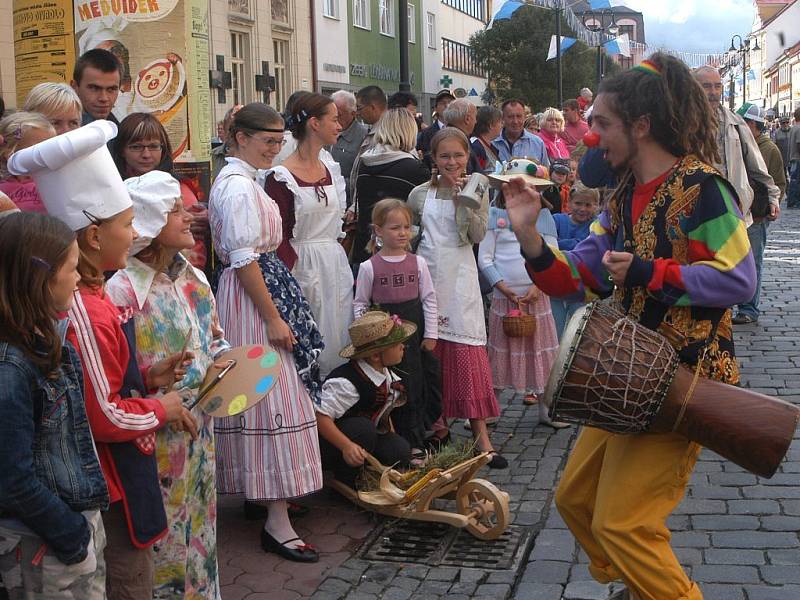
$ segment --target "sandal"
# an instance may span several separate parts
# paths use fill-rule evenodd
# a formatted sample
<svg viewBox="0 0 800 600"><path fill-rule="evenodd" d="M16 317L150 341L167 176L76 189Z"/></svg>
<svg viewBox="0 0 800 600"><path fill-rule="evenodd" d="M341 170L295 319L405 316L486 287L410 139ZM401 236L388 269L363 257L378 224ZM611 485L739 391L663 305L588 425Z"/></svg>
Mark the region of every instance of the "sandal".
<svg viewBox="0 0 800 600"><path fill-rule="evenodd" d="M528 405L533 405L537 404L539 400L537 395L532 393L524 395L523 400L523 404Z"/></svg>

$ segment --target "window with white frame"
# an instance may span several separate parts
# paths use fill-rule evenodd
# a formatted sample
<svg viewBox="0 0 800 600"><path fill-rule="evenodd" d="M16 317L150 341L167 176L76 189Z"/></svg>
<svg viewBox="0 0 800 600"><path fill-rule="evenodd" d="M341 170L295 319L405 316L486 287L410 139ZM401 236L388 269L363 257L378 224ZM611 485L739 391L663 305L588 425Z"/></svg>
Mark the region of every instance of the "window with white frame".
<svg viewBox="0 0 800 600"><path fill-rule="evenodd" d="M426 12L426 23L427 43L427 47L432 49L436 49L437 45L436 26L436 15L431 12Z"/></svg>
<svg viewBox="0 0 800 600"><path fill-rule="evenodd" d="M368 30L371 29L371 25L370 4L369 0L353 0L353 26Z"/></svg>
<svg viewBox="0 0 800 600"><path fill-rule="evenodd" d="M409 3L407 6L408 18L408 39L409 43L416 43L416 15L415 6Z"/></svg>
<svg viewBox="0 0 800 600"><path fill-rule="evenodd" d="M290 74L289 71L289 41L276 38L273 38L275 90L274 102L277 108L281 110L285 107L288 96Z"/></svg>
<svg viewBox="0 0 800 600"><path fill-rule="evenodd" d="M335 19L339 19L339 0L323 0L323 16Z"/></svg>
<svg viewBox="0 0 800 600"><path fill-rule="evenodd" d="M379 0L379 30L381 34L393 37L395 35L394 0Z"/></svg>
<svg viewBox="0 0 800 600"><path fill-rule="evenodd" d="M250 80L249 71L250 66L249 53L249 34L242 32L230 31L231 55L231 86L233 97L233 104L246 104L250 102L250 97L249 84Z"/></svg>

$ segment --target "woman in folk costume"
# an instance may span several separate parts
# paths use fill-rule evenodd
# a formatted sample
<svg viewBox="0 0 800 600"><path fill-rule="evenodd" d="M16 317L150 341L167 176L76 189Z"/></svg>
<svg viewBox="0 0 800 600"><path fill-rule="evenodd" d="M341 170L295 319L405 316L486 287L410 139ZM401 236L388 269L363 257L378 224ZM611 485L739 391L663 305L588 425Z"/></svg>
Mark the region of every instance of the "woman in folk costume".
<svg viewBox="0 0 800 600"><path fill-rule="evenodd" d="M196 437L196 424L177 393L169 392L160 397L145 397L147 393L169 385L185 373L180 351L140 371L136 359L134 323L129 312L121 313L106 293L103 271L124 269L132 242L136 239L131 201L105 144L117 134L114 123L100 120L15 153L8 166L15 174L32 175L48 212L62 220L76 232L80 255L78 267L81 278L69 315L70 323L67 340L78 350L83 368L86 412L109 490L111 506L102 516L107 538L106 561L108 598L115 599L152 597L153 573L152 545L167 533L167 522L161 497L155 455L155 432L170 423Z"/></svg>
<svg viewBox="0 0 800 600"><path fill-rule="evenodd" d="M186 402L194 400L208 369L216 358L230 348L219 325L214 298L204 273L192 265L180 251L190 252L195 243L191 230L193 217L183 205L180 183L167 172L154 170L125 181L134 206L134 226L139 236L132 245L127 267L117 272L107 283L107 292L117 307L134 312L137 344L137 361L142 368L147 368L173 351L190 350L194 357L177 389ZM191 413L198 425L198 436L195 440L183 432L165 428L156 433L156 451L159 479L169 529L167 535L154 545L155 578L153 598L182 598L217 600L220 596L217 565L216 524L216 464L212 418L196 406Z"/></svg>
<svg viewBox="0 0 800 600"><path fill-rule="evenodd" d="M309 494L321 488L322 477L314 402L318 399L321 386L317 362L322 346L321 338L309 306L297 282L276 252L283 236L279 208L256 181L258 169L268 169L283 143L283 120L277 112L263 103L250 103L236 113L228 135L229 155L211 190L209 212L214 248L221 262L217 298L220 321L232 346L270 343L280 354L282 360L279 381L262 402L238 416L219 419L215 428L218 453L218 490L223 493L244 493L248 501L263 500L268 502L267 520L261 534L262 549L294 561L317 562L317 551L298 537L289 519L287 500Z"/></svg>
<svg viewBox="0 0 800 600"><path fill-rule="evenodd" d="M283 224L283 241L277 253L292 271L310 305L323 337L325 348L319 360L322 377L343 362L337 351L348 343L348 326L352 320L353 278L346 254L339 241L344 236L342 228L346 207L345 183L336 164L324 162L318 157L322 146L334 144L340 131L336 106L331 98L318 94L306 94L296 100L288 125L298 143L296 151L270 173L266 181L266 192L280 207Z"/></svg>

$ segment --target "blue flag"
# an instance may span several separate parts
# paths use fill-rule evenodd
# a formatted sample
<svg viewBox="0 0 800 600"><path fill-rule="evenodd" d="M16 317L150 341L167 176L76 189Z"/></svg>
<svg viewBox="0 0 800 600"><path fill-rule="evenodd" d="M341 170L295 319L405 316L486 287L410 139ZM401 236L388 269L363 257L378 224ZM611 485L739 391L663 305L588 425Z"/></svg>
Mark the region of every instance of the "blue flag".
<svg viewBox="0 0 800 600"><path fill-rule="evenodd" d="M556 46L556 42L557 38L554 34L551 39L547 57L546 61L556 58L557 51ZM561 38L561 52L562 54L567 50L574 45L577 39L563 36Z"/></svg>
<svg viewBox="0 0 800 600"><path fill-rule="evenodd" d="M487 26L487 29L491 28L495 20L501 20L510 19L516 10L523 6L524 2L520 0L498 0L495 4L495 9L493 13L492 18Z"/></svg>

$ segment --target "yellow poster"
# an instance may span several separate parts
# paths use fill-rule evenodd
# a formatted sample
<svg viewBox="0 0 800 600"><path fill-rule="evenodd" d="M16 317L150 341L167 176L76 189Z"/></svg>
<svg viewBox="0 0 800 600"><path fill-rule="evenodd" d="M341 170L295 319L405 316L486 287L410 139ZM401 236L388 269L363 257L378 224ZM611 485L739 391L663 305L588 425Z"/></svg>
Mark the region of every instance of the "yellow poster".
<svg viewBox="0 0 800 600"><path fill-rule="evenodd" d="M13 9L14 44L16 79L17 105L22 106L25 98L32 87L39 83L47 81L69 83L75 60L74 33L72 10L73 0L14 0Z"/></svg>
<svg viewBox="0 0 800 600"><path fill-rule="evenodd" d="M208 83L209 31L208 0L186 0L187 20L187 75L189 110L189 134L192 159L196 161L210 161L212 128L210 89Z"/></svg>
<svg viewBox="0 0 800 600"><path fill-rule="evenodd" d="M115 54L122 64L122 75L119 96L113 110L114 116L120 121L133 112L153 113L167 130L175 158L189 151L189 109L187 95L187 65L191 61L187 55L193 49L187 44L185 0L74 0L76 43L79 55L93 48L104 48Z"/></svg>

